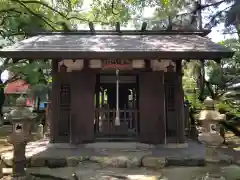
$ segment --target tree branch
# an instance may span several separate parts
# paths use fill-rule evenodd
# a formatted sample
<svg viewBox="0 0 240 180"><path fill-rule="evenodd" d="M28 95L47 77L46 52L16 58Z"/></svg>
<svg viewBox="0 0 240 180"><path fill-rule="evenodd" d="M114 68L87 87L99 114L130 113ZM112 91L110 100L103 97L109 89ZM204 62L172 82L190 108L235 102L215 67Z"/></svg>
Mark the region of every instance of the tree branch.
<svg viewBox="0 0 240 180"><path fill-rule="evenodd" d="M214 6L218 6L227 1L228 0L222 0L220 1L215 3L203 5L202 4L201 9L203 9Z"/></svg>
<svg viewBox="0 0 240 180"><path fill-rule="evenodd" d="M19 3L28 4L39 4L49 9L58 14L67 20L76 19L81 21L90 22L90 20L81 18L75 16L71 16L69 17L63 13L59 11L45 3L41 1L32 1L28 0L30 1L26 0L22 1L18 0L11 0ZM97 22L105 24L109 24L110 23L98 21L91 21L93 22Z"/></svg>
<svg viewBox="0 0 240 180"><path fill-rule="evenodd" d="M213 26L212 24L214 24L214 22L218 16L219 16L223 13L225 12L233 6L230 6L218 12L214 15L212 16L210 20L205 26L206 27L210 26L210 29L214 27Z"/></svg>
<svg viewBox="0 0 240 180"><path fill-rule="evenodd" d="M19 11L14 8L10 8L8 9L3 9L0 11L0 15L2 13L14 12L19 14L23 13Z"/></svg>
<svg viewBox="0 0 240 180"><path fill-rule="evenodd" d="M18 0L12 0L13 2L17 2L18 3L22 6L30 13L36 17L37 17L42 20L50 27L54 30L56 30L48 21L47 22L45 18L47 18L43 16L34 12L25 5L22 1Z"/></svg>
<svg viewBox="0 0 240 180"><path fill-rule="evenodd" d="M30 1L26 0L21 1L19 0L11 0L19 3L28 4L39 4L53 11L54 12L55 12L61 16L66 18L67 16L63 13L57 10L45 3L41 1L32 1L28 0Z"/></svg>

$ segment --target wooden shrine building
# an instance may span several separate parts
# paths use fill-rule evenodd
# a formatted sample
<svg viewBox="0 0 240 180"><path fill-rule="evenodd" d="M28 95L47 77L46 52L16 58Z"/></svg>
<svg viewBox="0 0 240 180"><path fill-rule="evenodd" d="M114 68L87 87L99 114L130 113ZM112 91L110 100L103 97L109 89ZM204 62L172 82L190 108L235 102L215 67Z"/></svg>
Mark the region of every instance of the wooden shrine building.
<svg viewBox="0 0 240 180"><path fill-rule="evenodd" d="M103 140L131 140L150 144L173 143L185 143L184 130L184 95L182 85L182 60L217 60L232 57L233 52L211 41L205 37L210 31L129 31L92 31L62 32L44 32L0 50L0 56L17 59L52 60L52 89L51 100L52 104L51 133L51 141L55 143L68 142L78 144Z"/></svg>

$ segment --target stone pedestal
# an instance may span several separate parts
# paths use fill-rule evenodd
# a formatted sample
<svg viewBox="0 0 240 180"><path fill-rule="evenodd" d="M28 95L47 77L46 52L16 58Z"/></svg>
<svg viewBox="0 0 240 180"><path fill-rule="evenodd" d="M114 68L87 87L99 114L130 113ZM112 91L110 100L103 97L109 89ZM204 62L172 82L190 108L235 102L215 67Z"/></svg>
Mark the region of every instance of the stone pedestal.
<svg viewBox="0 0 240 180"><path fill-rule="evenodd" d="M16 143L14 144L14 148L13 165L13 177L18 177L25 176L25 172L24 168L26 167L27 161L25 154L26 142L21 142L23 143Z"/></svg>

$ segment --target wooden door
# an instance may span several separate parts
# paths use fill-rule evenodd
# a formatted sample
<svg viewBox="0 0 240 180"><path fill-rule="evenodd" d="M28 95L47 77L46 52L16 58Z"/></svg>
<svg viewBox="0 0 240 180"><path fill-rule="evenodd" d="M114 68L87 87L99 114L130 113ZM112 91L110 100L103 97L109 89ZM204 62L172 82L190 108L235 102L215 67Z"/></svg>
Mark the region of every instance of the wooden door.
<svg viewBox="0 0 240 180"><path fill-rule="evenodd" d="M157 72L143 72L140 74L139 81L139 100L140 122L140 141L144 143L151 143L153 144L164 143L165 137L165 122L164 99L164 95L163 76L163 72L159 71Z"/></svg>
<svg viewBox="0 0 240 180"><path fill-rule="evenodd" d="M79 143L90 142L94 140L94 100L95 86L96 74L92 71L88 69L87 70L72 72L72 102L71 123L71 141L74 143Z"/></svg>

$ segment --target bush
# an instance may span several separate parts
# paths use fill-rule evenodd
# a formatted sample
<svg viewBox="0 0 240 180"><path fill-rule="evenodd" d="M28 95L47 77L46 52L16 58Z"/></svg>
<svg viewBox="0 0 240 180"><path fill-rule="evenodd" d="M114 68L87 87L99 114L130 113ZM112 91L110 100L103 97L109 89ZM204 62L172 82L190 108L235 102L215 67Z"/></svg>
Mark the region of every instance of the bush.
<svg viewBox="0 0 240 180"><path fill-rule="evenodd" d="M224 114L226 114L228 112L232 112L232 109L229 104L222 102L218 102L216 105L217 110L221 113Z"/></svg>

